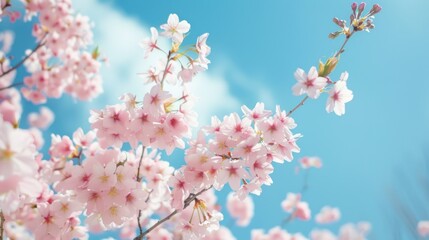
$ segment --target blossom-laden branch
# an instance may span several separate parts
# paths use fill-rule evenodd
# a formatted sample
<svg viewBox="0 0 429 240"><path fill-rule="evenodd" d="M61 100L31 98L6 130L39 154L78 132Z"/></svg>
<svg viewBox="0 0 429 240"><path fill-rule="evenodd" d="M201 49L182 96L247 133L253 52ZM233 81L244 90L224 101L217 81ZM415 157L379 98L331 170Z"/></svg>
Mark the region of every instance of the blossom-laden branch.
<svg viewBox="0 0 429 240"><path fill-rule="evenodd" d="M333 111L338 115L344 114L345 110L344 104L353 98L352 92L346 88L346 82L349 73L346 72L342 74L340 81L336 82L331 81L328 75L334 70L339 60L340 55L344 52L345 47L351 37L357 32L365 30L373 29L374 25L372 19L375 15L381 11L381 7L377 4L373 5L370 11L365 15L362 14L365 8L365 3L361 3L359 6L354 2L351 7L352 9L351 21L349 26L346 25L346 21L335 18L332 21L342 29L342 30L329 34L329 38L335 38L342 34L345 35L344 42L336 53L324 63L320 61L317 73L314 67L310 71L307 76L300 68L295 73L295 77L299 82L292 88L295 95L307 94L293 109L288 112L287 116L289 116L299 108L303 106L306 101L310 98L316 99L319 95L329 87L333 86L329 93L329 97L326 109L329 113Z"/></svg>
<svg viewBox="0 0 429 240"><path fill-rule="evenodd" d="M141 240L152 231L165 222L169 220L178 213L180 212L176 209L165 217L157 222L145 231L143 233L140 228L140 233L136 238L135 236L134 240ZM193 201L197 199L197 197L207 191L213 187L211 186L209 187L204 189L200 191L195 194L191 194L185 199L184 204L184 208L182 209L186 209Z"/></svg>
<svg viewBox="0 0 429 240"><path fill-rule="evenodd" d="M23 58L17 63L13 66L5 71L2 71L1 75L0 73L0 78L4 77L18 68L28 59L34 54L38 51L37 50L44 46L46 37L47 37L48 33L46 33L33 50ZM8 88L12 87L14 86L11 86L16 84L11 84L13 85L3 88L1 88L0 91ZM17 83L18 85L23 84L21 83Z"/></svg>

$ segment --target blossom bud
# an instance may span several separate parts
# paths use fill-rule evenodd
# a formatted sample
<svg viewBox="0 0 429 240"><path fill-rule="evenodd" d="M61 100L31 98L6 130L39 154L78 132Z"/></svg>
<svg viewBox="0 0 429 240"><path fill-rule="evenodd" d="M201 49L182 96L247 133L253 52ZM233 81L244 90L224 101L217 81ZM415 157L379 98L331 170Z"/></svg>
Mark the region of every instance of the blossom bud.
<svg viewBox="0 0 429 240"><path fill-rule="evenodd" d="M334 39L340 35L341 33L341 31L338 31L336 32L331 33L327 36L331 39Z"/></svg>
<svg viewBox="0 0 429 240"><path fill-rule="evenodd" d="M363 12L364 9L366 5L363 1L362 3L359 4L358 10L360 13Z"/></svg>
<svg viewBox="0 0 429 240"><path fill-rule="evenodd" d="M333 18L333 22L337 25L342 28L345 26L345 21L344 20L340 20L337 18Z"/></svg>
<svg viewBox="0 0 429 240"><path fill-rule="evenodd" d="M374 15L380 12L382 8L381 7L380 5L376 4L374 4L370 12L371 15Z"/></svg>
<svg viewBox="0 0 429 240"><path fill-rule="evenodd" d="M350 22L353 22L355 20L355 16L356 15L352 14L350 16Z"/></svg>
<svg viewBox="0 0 429 240"><path fill-rule="evenodd" d="M326 62L326 63L319 61L319 68L318 73L320 77L325 77L329 75L335 68L338 63L338 58L334 56L334 57L329 58Z"/></svg>
<svg viewBox="0 0 429 240"><path fill-rule="evenodd" d="M356 11L357 7L357 3L355 2L353 2L351 6L351 7L354 13Z"/></svg>
<svg viewBox="0 0 429 240"><path fill-rule="evenodd" d="M94 60L98 60L96 59L100 56L99 47L98 46L93 50L91 55Z"/></svg>
<svg viewBox="0 0 429 240"><path fill-rule="evenodd" d="M358 7L358 11L357 18L360 18L361 14L364 10L366 4L363 2L361 3L360 3Z"/></svg>

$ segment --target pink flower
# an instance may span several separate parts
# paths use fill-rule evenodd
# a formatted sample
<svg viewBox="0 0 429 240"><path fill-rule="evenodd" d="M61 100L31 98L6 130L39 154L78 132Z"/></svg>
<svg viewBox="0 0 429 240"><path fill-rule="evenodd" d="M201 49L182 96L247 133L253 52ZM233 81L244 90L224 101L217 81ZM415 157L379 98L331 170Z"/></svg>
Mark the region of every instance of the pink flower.
<svg viewBox="0 0 429 240"><path fill-rule="evenodd" d="M365 239L369 232L371 228L371 225L367 222L360 222L356 224L349 223L342 226L341 227L338 236L338 240L350 240L361 239Z"/></svg>
<svg viewBox="0 0 429 240"><path fill-rule="evenodd" d="M1 42L3 46L2 46L1 50L3 53L7 53L10 51L12 44L14 40L14 33L10 31L4 31L0 33L0 42ZM1 15L1 11L0 9L0 13Z"/></svg>
<svg viewBox="0 0 429 240"><path fill-rule="evenodd" d="M300 194L288 193L286 199L282 201L281 205L284 211L288 212L292 212L293 210L301 199L301 195Z"/></svg>
<svg viewBox="0 0 429 240"><path fill-rule="evenodd" d="M144 107L148 112L150 114L154 117L156 117L163 113L165 113L164 104L165 100L166 100L171 97L170 93L161 89L160 85L156 85L151 88L151 89L150 93L145 94L143 102L144 102Z"/></svg>
<svg viewBox="0 0 429 240"><path fill-rule="evenodd" d="M53 134L51 135L52 139L51 146L49 150L49 154L54 158L60 158L64 159L68 157L75 149L75 148L70 138L67 136L59 137L61 136Z"/></svg>
<svg viewBox="0 0 429 240"><path fill-rule="evenodd" d="M28 115L28 119L29 123L31 126L43 129L47 129L50 126L54 119L54 115L52 111L49 108L45 107L41 107L40 109L40 113L31 113Z"/></svg>
<svg viewBox="0 0 429 240"><path fill-rule="evenodd" d="M312 230L310 234L310 239L313 240L337 240L336 236L330 231L328 230L324 230L314 229L316 230Z"/></svg>
<svg viewBox="0 0 429 240"><path fill-rule="evenodd" d="M341 74L340 80L335 83L333 87L329 92L329 97L326 106L326 112L330 112L334 111L339 117L345 113L345 103L349 102L353 99L353 95L352 91L348 89L346 85L346 81L348 77L348 74L349 73L345 72Z"/></svg>
<svg viewBox="0 0 429 240"><path fill-rule="evenodd" d="M320 213L317 214L315 218L316 222L320 224L327 224L335 222L339 220L341 215L339 210L338 208L334 208L327 206L326 206L321 209Z"/></svg>
<svg viewBox="0 0 429 240"><path fill-rule="evenodd" d="M32 137L26 132L20 129L14 129L10 123L3 121L0 117L0 176L6 179L10 176L16 175L19 176L35 176L37 172L38 167L35 160L36 152Z"/></svg>
<svg viewBox="0 0 429 240"><path fill-rule="evenodd" d="M253 216L254 212L254 205L252 200L249 195L245 199L241 200L233 193L232 192L228 194L227 199L227 207L229 214L230 212L231 217L236 218L236 224L243 227L247 226L250 222Z"/></svg>
<svg viewBox="0 0 429 240"><path fill-rule="evenodd" d="M308 76L304 71L304 70L300 68L297 69L294 75L296 80L298 81L292 88L294 95L301 95L306 94L311 98L315 99L319 97L320 94L322 89L327 85L327 81L326 78L320 77L318 75L317 69L313 66L309 71Z"/></svg>
<svg viewBox="0 0 429 240"><path fill-rule="evenodd" d="M237 191L240 187L240 186L242 179L246 179L248 178L248 174L240 162L241 161L228 161L223 163L224 167L220 170L218 178L219 183L222 185L228 182L232 190L233 190Z"/></svg>
<svg viewBox="0 0 429 240"><path fill-rule="evenodd" d="M215 231L214 231L208 235L207 235L202 239L205 240L236 240L236 239L233 235L229 229L223 226L220 226L219 230Z"/></svg>
<svg viewBox="0 0 429 240"><path fill-rule="evenodd" d="M145 57L146 59L153 50L158 48L157 44L158 38L158 32L156 28L152 27L150 29L151 33L151 37L149 38L144 39L140 45L142 47L145 49Z"/></svg>
<svg viewBox="0 0 429 240"><path fill-rule="evenodd" d="M100 165L102 164L97 163L93 165L93 170L92 175L88 183L88 188L92 190L98 191L101 190L107 190L114 186L116 184L117 180L116 175L115 177L116 165L114 162L110 162L105 166Z"/></svg>
<svg viewBox="0 0 429 240"><path fill-rule="evenodd" d="M73 134L73 142L77 145L81 147L86 148L90 146L90 145L94 140L96 136L95 132L94 131L90 131L86 134L84 134L83 130L80 128L78 128Z"/></svg>
<svg viewBox="0 0 429 240"><path fill-rule="evenodd" d="M420 236L424 237L429 236L429 221L419 221L417 226L417 230L420 235Z"/></svg>
<svg viewBox="0 0 429 240"><path fill-rule="evenodd" d="M161 33L163 35L174 40L173 41L180 44L183 40L184 36L182 35L186 33L190 30L190 24L185 20L179 22L179 17L175 14L170 14L166 24L161 25L161 27L159 27L165 31Z"/></svg>
<svg viewBox="0 0 429 240"><path fill-rule="evenodd" d="M282 201L281 205L284 211L291 213L295 218L298 218L302 220L309 220L311 217L311 212L309 208L308 203L306 202L301 201L301 195L299 194L289 193L288 192L287 197L284 201Z"/></svg>
<svg viewBox="0 0 429 240"><path fill-rule="evenodd" d="M204 71L205 70L202 66L194 64L187 68L187 69L185 68L181 70L178 74L178 76L182 81L184 83L188 83L192 81L192 78L200 72Z"/></svg>
<svg viewBox="0 0 429 240"><path fill-rule="evenodd" d="M250 110L247 106L243 105L241 108L242 111L246 117L254 121L257 121L269 116L271 113L271 111L267 110L264 109L264 103L258 102L252 110Z"/></svg>
<svg viewBox="0 0 429 240"><path fill-rule="evenodd" d="M303 220L309 220L311 217L311 212L307 202L299 202L296 206L295 210L293 214L296 218Z"/></svg>
<svg viewBox="0 0 429 240"><path fill-rule="evenodd" d="M320 159L321 158L315 157L305 157L301 158L299 162L300 162L302 168L305 169L312 167L316 168L320 168L322 167L322 163Z"/></svg>
<svg viewBox="0 0 429 240"><path fill-rule="evenodd" d="M200 65L204 68L207 69L208 65L211 62L207 58L211 51L211 49L206 43L207 39L209 34L207 33L204 34L198 37L196 45L196 50L199 55L197 60L199 64Z"/></svg>

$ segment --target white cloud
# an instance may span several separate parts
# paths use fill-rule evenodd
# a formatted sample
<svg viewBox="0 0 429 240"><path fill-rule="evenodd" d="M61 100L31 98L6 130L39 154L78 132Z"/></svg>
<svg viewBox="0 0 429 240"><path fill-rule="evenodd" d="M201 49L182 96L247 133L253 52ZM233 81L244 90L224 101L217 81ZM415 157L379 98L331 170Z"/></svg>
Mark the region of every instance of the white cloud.
<svg viewBox="0 0 429 240"><path fill-rule="evenodd" d="M144 50L137 45L141 40L150 35L149 28L138 20L125 15L108 4L101 3L97 1L78 0L74 2L76 10L81 13L90 17L91 21L95 23L94 34L94 43L100 46L102 54L108 57L109 61L109 66L103 66L102 70L104 93L87 106L90 108L100 108L107 104L114 104L118 102L118 97L127 91L136 94L141 98L149 87L143 85L143 80L137 74L147 71L148 67L154 64L162 53L144 60ZM227 74L232 74L231 78L238 83L239 86L247 86L240 83L247 77L239 71L235 70L232 71L230 66L211 68L209 65L209 70L204 73L198 75L189 88L192 94L197 96L198 101L195 108L199 115L199 120L200 124L208 124L212 115L219 115L234 111L239 111L240 104L236 97L231 94L228 83L225 79ZM255 95L261 96L270 102L269 95L260 87L256 87L254 91ZM161 45L167 46L167 42L161 42Z"/></svg>

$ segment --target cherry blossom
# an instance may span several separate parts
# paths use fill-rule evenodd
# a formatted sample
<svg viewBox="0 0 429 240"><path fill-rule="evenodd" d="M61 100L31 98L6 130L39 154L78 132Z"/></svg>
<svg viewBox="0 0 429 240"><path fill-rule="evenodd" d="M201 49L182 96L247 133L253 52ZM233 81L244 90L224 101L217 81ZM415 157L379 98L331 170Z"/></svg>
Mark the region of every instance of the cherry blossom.
<svg viewBox="0 0 429 240"><path fill-rule="evenodd" d="M334 208L327 206L326 206L321 209L320 213L317 214L315 218L316 222L320 224L327 224L335 222L339 220L340 218L340 212L338 208Z"/></svg>
<svg viewBox="0 0 429 240"><path fill-rule="evenodd" d="M349 73L345 72L341 74L340 80L335 83L333 87L329 92L329 97L326 106L326 112L330 112L334 111L339 117L345 113L345 103L349 102L353 99L353 95L352 91L347 88L346 83L346 82L348 78L348 74Z"/></svg>
<svg viewBox="0 0 429 240"><path fill-rule="evenodd" d="M322 164L320 158L316 157L304 157L300 159L300 163L302 168L305 169L313 167L316 168L321 168Z"/></svg>
<svg viewBox="0 0 429 240"><path fill-rule="evenodd" d="M301 194L288 193L286 199L282 201L281 205L284 211L289 212L293 218L297 218L305 221L310 219L311 217L311 212L309 206L307 202L301 201Z"/></svg>
<svg viewBox="0 0 429 240"><path fill-rule="evenodd" d="M420 235L420 236L424 237L429 236L429 221L419 221L417 226L417 230Z"/></svg>
<svg viewBox="0 0 429 240"><path fill-rule="evenodd" d="M152 51L159 48L157 45L158 37L158 32L156 28L152 27L150 29L151 33L151 37L149 38L144 39L140 45L142 47L145 49L145 58L147 58Z"/></svg>
<svg viewBox="0 0 429 240"><path fill-rule="evenodd" d="M248 196L243 200L241 200L236 196L232 193L230 193L227 197L227 207L228 211L232 217L237 219L236 224L239 226L243 226L243 227L248 225L253 216L254 209L254 205L252 200L250 196Z"/></svg>
<svg viewBox="0 0 429 240"><path fill-rule="evenodd" d="M294 94L297 95L301 95L306 94L311 98L315 99L319 97L320 94L322 89L327 85L327 80L323 77L319 77L317 72L316 67L312 66L309 71L307 75L302 68L298 68L296 71L294 75L296 80L298 81L293 87L292 89Z"/></svg>
<svg viewBox="0 0 429 240"><path fill-rule="evenodd" d="M310 234L310 239L313 240L337 240L337 238L331 231L327 230L326 230L314 229L316 230L312 230Z"/></svg>
<svg viewBox="0 0 429 240"><path fill-rule="evenodd" d="M40 113L30 113L28 116L28 120L31 126L39 128L44 129L48 128L50 126L54 119L54 115L52 111L49 108L45 107L41 107L40 109Z"/></svg>
<svg viewBox="0 0 429 240"><path fill-rule="evenodd" d="M184 36L182 35L188 32L190 28L190 24L185 20L183 20L179 22L179 17L175 14L170 14L169 16L166 24L161 25L161 29L163 29L162 35L173 39L173 41L180 44L183 40Z"/></svg>

